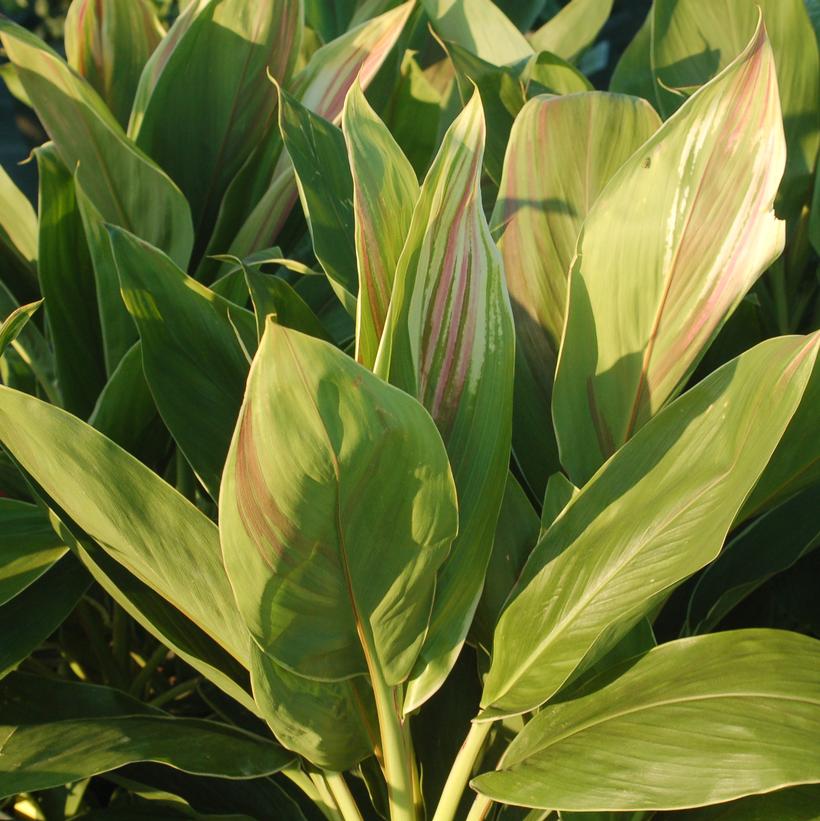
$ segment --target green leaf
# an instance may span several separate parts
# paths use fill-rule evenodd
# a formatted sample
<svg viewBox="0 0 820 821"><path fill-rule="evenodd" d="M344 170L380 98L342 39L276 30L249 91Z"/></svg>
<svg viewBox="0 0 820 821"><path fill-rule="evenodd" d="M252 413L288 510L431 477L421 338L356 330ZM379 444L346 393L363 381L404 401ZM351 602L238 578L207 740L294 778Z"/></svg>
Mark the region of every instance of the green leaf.
<svg viewBox="0 0 820 821"><path fill-rule="evenodd" d="M728 612L775 574L786 570L810 551L820 546L820 525L815 514L820 508L820 483L816 483L757 519L733 538L713 564L709 566L699 578L690 598L687 616L688 630L693 633L704 633L715 629Z"/></svg>
<svg viewBox="0 0 820 821"><path fill-rule="evenodd" d="M458 527L455 492L444 448L430 417L414 400L383 382L328 344L269 322L249 376L247 392L225 468L220 498L220 526L225 564L242 614L254 639L268 656L299 675L334 681L378 670L392 687L407 677L418 653L428 622L437 572ZM298 419L298 437L294 435L294 419Z"/></svg>
<svg viewBox="0 0 820 821"><path fill-rule="evenodd" d="M515 64L532 56L533 50L521 32L491 0L422 0L422 4L436 33L444 40L455 42L463 48L485 61L498 66Z"/></svg>
<svg viewBox="0 0 820 821"><path fill-rule="evenodd" d="M2 356L8 346L11 345L29 321L32 316L42 304L42 299L36 302L18 307L7 317L0 324L0 356Z"/></svg>
<svg viewBox="0 0 820 821"><path fill-rule="evenodd" d="M328 342L333 342L318 317L292 286L280 277L264 274L252 267L245 267L245 276L255 309L258 338L263 335L266 318L271 315L276 323Z"/></svg>
<svg viewBox="0 0 820 821"><path fill-rule="evenodd" d="M539 538L539 526L538 517L523 489L512 473L508 474L495 532L491 556L487 568L485 583L470 631L479 644L489 652L492 645L492 638L499 616L510 593L513 589L529 555Z"/></svg>
<svg viewBox="0 0 820 821"><path fill-rule="evenodd" d="M276 93L265 73L286 84L299 51L303 11L299 0L217 0L191 9L192 18L178 20L167 36L170 53L159 52L142 78L128 131L138 145L167 170L190 202L199 244L208 241L222 197L234 176L267 131L276 109Z"/></svg>
<svg viewBox="0 0 820 821"><path fill-rule="evenodd" d="M247 660L248 638L240 620L222 564L216 526L157 475L85 423L58 408L8 388L0 387L0 441L66 515L118 562L178 608L241 663Z"/></svg>
<svg viewBox="0 0 820 821"><path fill-rule="evenodd" d="M820 817L820 785L804 785L760 795L752 796L720 805L693 810L668 813L658 816L658 821L773 821L818 821Z"/></svg>
<svg viewBox="0 0 820 821"><path fill-rule="evenodd" d="M39 578L59 559L65 554L66 548L53 531L47 517L41 509L25 502L0 498L0 607L16 596Z"/></svg>
<svg viewBox="0 0 820 821"><path fill-rule="evenodd" d="M322 41L327 42L344 34L352 18L357 4L355 0L338 0L332 3L328 3L323 0L305 0L305 13L306 23L321 36Z"/></svg>
<svg viewBox="0 0 820 821"><path fill-rule="evenodd" d="M318 768L341 772L348 770L372 754L378 735L378 723L370 687L366 679L360 676L340 681L326 682L300 677L282 667L254 644L251 653L251 674L255 698L263 715L279 741L287 748L304 757Z"/></svg>
<svg viewBox="0 0 820 821"><path fill-rule="evenodd" d="M674 394L725 321L763 270L782 252L785 224L775 219L772 204L786 158L772 52L762 25L743 53L718 76L689 99L614 175L587 215L570 276L568 312L555 381L553 414L562 462L573 482L580 486Z"/></svg>
<svg viewBox="0 0 820 821"><path fill-rule="evenodd" d="M812 484L820 480L820 442L815 434L820 412L820 365L816 365L799 407L755 488L738 516L738 521L744 521L766 510Z"/></svg>
<svg viewBox="0 0 820 821"><path fill-rule="evenodd" d="M608 686L583 697L546 708L533 718L509 747L500 771L479 776L472 784L480 792L498 801L535 807L583 811L608 810L673 809L717 803L786 786L820 781L820 750L814 740L820 731L820 641L784 631L744 630L680 640L654 649Z"/></svg>
<svg viewBox="0 0 820 821"><path fill-rule="evenodd" d="M35 109L66 167L73 171L96 208L105 220L125 228L164 250L182 266L187 265L193 239L190 211L182 194L165 173L130 142L103 102L86 81L71 71L58 55L26 30L3 17L0 21L0 39L10 59L16 66L21 82L34 103Z"/></svg>
<svg viewBox="0 0 820 821"><path fill-rule="evenodd" d="M513 123L526 100L524 87L518 67L496 66L474 55L456 43L446 42L444 46L455 68L460 92L463 100L469 99L474 87L478 89L487 121L487 142L484 155L484 165L488 175L496 185L500 183L506 147Z"/></svg>
<svg viewBox="0 0 820 821"><path fill-rule="evenodd" d="M0 759L0 796L50 788L112 770L133 762L154 761L194 774L246 779L272 774L291 764L294 757L273 742L239 729L207 720L159 715L120 715L104 717L79 717L51 722L1 727L0 733L3 755Z"/></svg>
<svg viewBox="0 0 820 821"><path fill-rule="evenodd" d="M777 212L789 218L798 216L803 205L808 202L820 138L817 103L820 98L820 60L817 42L803 0L722 0L704 5L696 0L658 0L649 15L653 15L650 63L657 107L664 117L676 110L684 98L667 89L695 87L704 83L725 66L742 50L752 34L761 10L774 56L787 145L787 159Z"/></svg>
<svg viewBox="0 0 820 821"><path fill-rule="evenodd" d="M661 122L647 102L626 96L592 92L559 97L539 96L525 104L513 127L506 155L502 180L491 222L502 256L516 323L517 343L516 391L513 451L535 494L542 495L548 476L557 469L557 454L550 423L552 384L564 323L568 276L580 230L599 194L620 167L656 130Z"/></svg>
<svg viewBox="0 0 820 821"><path fill-rule="evenodd" d="M613 4L613 0L572 0L553 17L529 36L530 45L537 51L549 51L567 61L575 61L587 47L591 45L609 17Z"/></svg>
<svg viewBox="0 0 820 821"><path fill-rule="evenodd" d="M54 145L50 142L36 150L39 185L39 247L38 276L54 352L56 372L64 408L81 416L87 416L106 381L105 365L94 275L72 177L60 159Z"/></svg>
<svg viewBox="0 0 820 821"><path fill-rule="evenodd" d="M339 128L312 112L284 91L280 91L279 123L285 145L295 170L300 199L310 232L314 250L340 300L350 314L355 313L355 296L357 292L356 269L356 251L354 239L353 182L347 157L344 138Z"/></svg>
<svg viewBox="0 0 820 821"><path fill-rule="evenodd" d="M514 333L501 262L486 223L479 189L485 129L480 96L476 94L448 131L422 187L398 266L387 323L376 363L376 372L418 399L429 410L444 439L459 495L459 534L439 576L429 632L406 696L406 712L416 708L440 686L456 659L481 594L508 471L511 428Z"/></svg>
<svg viewBox="0 0 820 821"><path fill-rule="evenodd" d="M365 89L379 70L398 39L415 5L414 0L409 0L394 9L363 23L315 52L306 67L295 76L287 91L306 108L329 122L336 122L341 114L345 96L356 78ZM216 254L228 251L241 259L255 251L273 245L298 196L293 168L286 153L283 157L275 144L264 144L261 151L264 160L260 163L255 155L249 159L232 184L228 192L209 248ZM273 127L268 137L281 142L279 130Z"/></svg>
<svg viewBox="0 0 820 821"><path fill-rule="evenodd" d="M603 652L600 636L612 645L666 593L716 557L737 512L764 467L800 401L816 357L820 336L782 337L766 341L719 369L662 411L603 466L552 525L532 553L495 633L493 659L481 703L491 717L529 711L552 697L590 651Z"/></svg>
<svg viewBox="0 0 820 821"><path fill-rule="evenodd" d="M581 72L569 63L551 52L540 52L531 59L522 76L526 80L528 96L533 96L537 93L569 94L594 90L593 86Z"/></svg>
<svg viewBox="0 0 820 821"><path fill-rule="evenodd" d="M97 92L123 127L127 125L139 78L148 59L162 38L164 32L153 5L145 0L126 2L119 0L78 0L70 5L65 20L65 49L69 65L85 78Z"/></svg>
<svg viewBox="0 0 820 821"><path fill-rule="evenodd" d="M120 278L124 302L137 324L142 342L142 358L145 375L160 414L199 478L213 498L217 498L222 470L241 401L249 365L237 337L238 332L248 350L253 351L256 343L255 323L251 313L218 296L186 275L162 252L121 229L109 228L110 238Z"/></svg>
<svg viewBox="0 0 820 821"><path fill-rule="evenodd" d="M27 299L36 282L35 268L37 259L37 237L38 227L37 218L30 202L14 183L5 170L0 165L0 260L4 266L3 277L7 284L12 288L19 299Z"/></svg>
<svg viewBox="0 0 820 821"><path fill-rule="evenodd" d="M369 368L373 367L384 328L397 265L411 221L413 211L420 189L413 168L386 127L369 105L358 83L354 83L346 97L342 123L353 184L353 209L355 221L355 249L358 273L358 297L356 315L356 360Z"/></svg>
<svg viewBox="0 0 820 821"><path fill-rule="evenodd" d="M35 650L58 628L73 609L90 584L90 576L73 555L65 555L46 573L9 601L0 606L0 629L4 638L0 646L0 679L12 671ZM5 728L0 727L0 749L5 752L2 739ZM0 758L0 772L2 772L4 758Z"/></svg>
<svg viewBox="0 0 820 821"><path fill-rule="evenodd" d="M551 475L547 483L542 508L540 524L540 537L541 539L549 528L563 512L579 491L561 472Z"/></svg>
<svg viewBox="0 0 820 821"><path fill-rule="evenodd" d="M621 55L615 67L610 82L610 91L642 97L657 107L655 95L655 84L652 72L651 56L652 38L653 12L650 10L642 25Z"/></svg>

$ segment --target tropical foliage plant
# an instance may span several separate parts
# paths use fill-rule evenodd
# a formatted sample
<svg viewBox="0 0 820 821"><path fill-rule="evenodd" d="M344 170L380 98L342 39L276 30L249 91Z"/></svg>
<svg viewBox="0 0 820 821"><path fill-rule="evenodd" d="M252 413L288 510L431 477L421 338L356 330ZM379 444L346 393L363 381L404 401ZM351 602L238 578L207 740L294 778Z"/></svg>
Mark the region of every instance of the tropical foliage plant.
<svg viewBox="0 0 820 821"><path fill-rule="evenodd" d="M167 30L144 0L73 0L66 21L65 59L23 27L0 17L8 88L37 114L50 140L33 151L40 177L36 212L3 170L0 180L0 732L0 813L25 819L240 818L348 821L767 819L806 821L820 816L820 627L737 615L795 565L815 592L820 523L820 332L817 36L802 0L655 0L603 92L585 76L605 39L613 1L367 0L191 0Z"/></svg>

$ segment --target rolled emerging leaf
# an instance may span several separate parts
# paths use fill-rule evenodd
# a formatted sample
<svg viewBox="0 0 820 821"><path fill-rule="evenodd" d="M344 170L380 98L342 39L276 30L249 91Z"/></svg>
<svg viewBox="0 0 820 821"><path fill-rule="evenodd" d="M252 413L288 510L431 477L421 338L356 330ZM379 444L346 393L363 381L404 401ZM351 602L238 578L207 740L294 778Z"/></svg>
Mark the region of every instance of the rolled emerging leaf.
<svg viewBox="0 0 820 821"><path fill-rule="evenodd" d="M125 127L128 122L135 93L143 68L165 33L151 3L146 0L74 0L69 7L65 22L65 48L69 65L86 78L105 101L118 121Z"/></svg>
<svg viewBox="0 0 820 821"><path fill-rule="evenodd" d="M582 486L606 458L634 434L680 386L723 323L761 273L780 254L785 240L784 224L775 218L772 206L784 168L785 146L773 56L762 23L742 55L686 102L615 175L596 201L586 220L570 278L568 313L555 381L553 414L562 462L576 485Z"/></svg>
<svg viewBox="0 0 820 821"><path fill-rule="evenodd" d="M298 674L324 680L339 680L371 672L394 686L408 677L425 635L439 566L445 557L457 528L455 490L444 447L429 415L411 397L386 384L331 345L269 322L248 379L248 389L226 463L220 497L220 527L225 563L238 604L255 642L275 661Z"/></svg>
<svg viewBox="0 0 820 821"><path fill-rule="evenodd" d="M569 811L677 809L719 803L747 795L820 780L820 673L820 641L793 633L773 630L742 630L670 642L653 649L630 668L627 662L614 682L582 697L544 708L530 721L505 753L500 771L481 775L472 783L479 792L506 803ZM749 814L742 818L783 818L779 815Z"/></svg>
<svg viewBox="0 0 820 821"><path fill-rule="evenodd" d="M387 323L376 363L376 372L387 375L390 381L418 398L432 414L444 439L458 490L460 533L441 572L428 636L407 693L405 710L419 706L439 687L454 663L470 625L481 592L508 470L511 431L514 330L500 259L484 217L479 186L485 131L480 98L477 92L449 130L424 182L398 266Z"/></svg>
<svg viewBox="0 0 820 821"><path fill-rule="evenodd" d="M766 464L800 402L820 346L820 337L780 337L768 340L723 366L664 409L602 467L571 501L533 551L495 631L492 664L485 682L482 704L490 717L530 711L553 696L594 647L600 654L602 636L611 647L663 595L716 557L736 514Z"/></svg>
<svg viewBox="0 0 820 821"><path fill-rule="evenodd" d="M358 81L351 87L346 100L343 117L343 128L353 180L353 205L355 220L355 244L359 281L359 294L356 318L356 360L367 367L373 367L386 320L396 267L409 229L413 211L419 192L419 185L412 167L385 125L369 106Z"/></svg>
<svg viewBox="0 0 820 821"><path fill-rule="evenodd" d="M513 448L531 487L541 496L548 476L558 468L550 420L553 379L565 317L567 281L580 230L599 193L619 168L660 126L660 120L648 102L624 95L593 92L560 96L538 96L526 103L511 131L498 198L491 221L501 251L516 324L517 356L514 436Z"/></svg>

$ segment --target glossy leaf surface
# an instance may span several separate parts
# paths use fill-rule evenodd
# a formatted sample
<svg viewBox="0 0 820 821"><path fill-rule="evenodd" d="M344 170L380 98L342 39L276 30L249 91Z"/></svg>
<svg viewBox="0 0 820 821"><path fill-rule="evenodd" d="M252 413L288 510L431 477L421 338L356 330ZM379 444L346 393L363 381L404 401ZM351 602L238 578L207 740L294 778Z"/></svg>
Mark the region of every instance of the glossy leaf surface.
<svg viewBox="0 0 820 821"><path fill-rule="evenodd" d="M654 597L669 590L716 557L737 512L764 467L800 401L815 359L820 336L808 337L779 337L763 343L721 368L670 405L607 462L552 525L531 555L516 589L496 628L493 663L485 683L482 705L493 716L528 711L550 699L593 647L601 652L599 638L605 633L612 644L652 607Z"/></svg>
<svg viewBox="0 0 820 821"><path fill-rule="evenodd" d="M481 792L508 803L579 811L670 809L716 803L785 786L820 781L820 752L813 740L820 730L820 641L784 631L745 630L681 640L655 648L606 687L581 698L546 708L531 720L508 748L501 771L480 776L472 783Z"/></svg>

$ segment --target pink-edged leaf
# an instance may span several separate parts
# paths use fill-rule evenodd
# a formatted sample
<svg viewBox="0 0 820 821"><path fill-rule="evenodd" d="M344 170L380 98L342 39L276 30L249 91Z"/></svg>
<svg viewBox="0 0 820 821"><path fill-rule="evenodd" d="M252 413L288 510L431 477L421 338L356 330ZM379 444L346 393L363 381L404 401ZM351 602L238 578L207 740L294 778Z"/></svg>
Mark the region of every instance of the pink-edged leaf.
<svg viewBox="0 0 820 821"><path fill-rule="evenodd" d="M650 105L639 98L598 92L554 96L541 94L528 102L517 117L510 136L499 193L491 221L503 259L516 324L517 344L516 385L513 449L528 482L538 496L542 496L548 476L557 469L557 452L550 420L553 379L564 322L568 274L581 227L599 193L624 162L660 126L660 120Z"/></svg>
<svg viewBox="0 0 820 821"><path fill-rule="evenodd" d="M562 463L579 487L677 391L723 323L765 268L780 254L784 243L784 225L775 218L772 205L785 165L785 144L774 61L762 21L749 45L723 72L693 95L617 173L599 197L586 219L570 278L568 313L556 375L553 411Z"/></svg>
<svg viewBox="0 0 820 821"><path fill-rule="evenodd" d="M501 261L484 216L479 186L486 126L477 92L449 129L421 189L406 243L399 260L386 327L376 362L376 371L419 399L431 413L445 441L459 496L460 532L440 573L430 628L407 690L405 710L417 708L440 686L452 666L468 630L480 595L508 470L511 429L514 332Z"/></svg>

